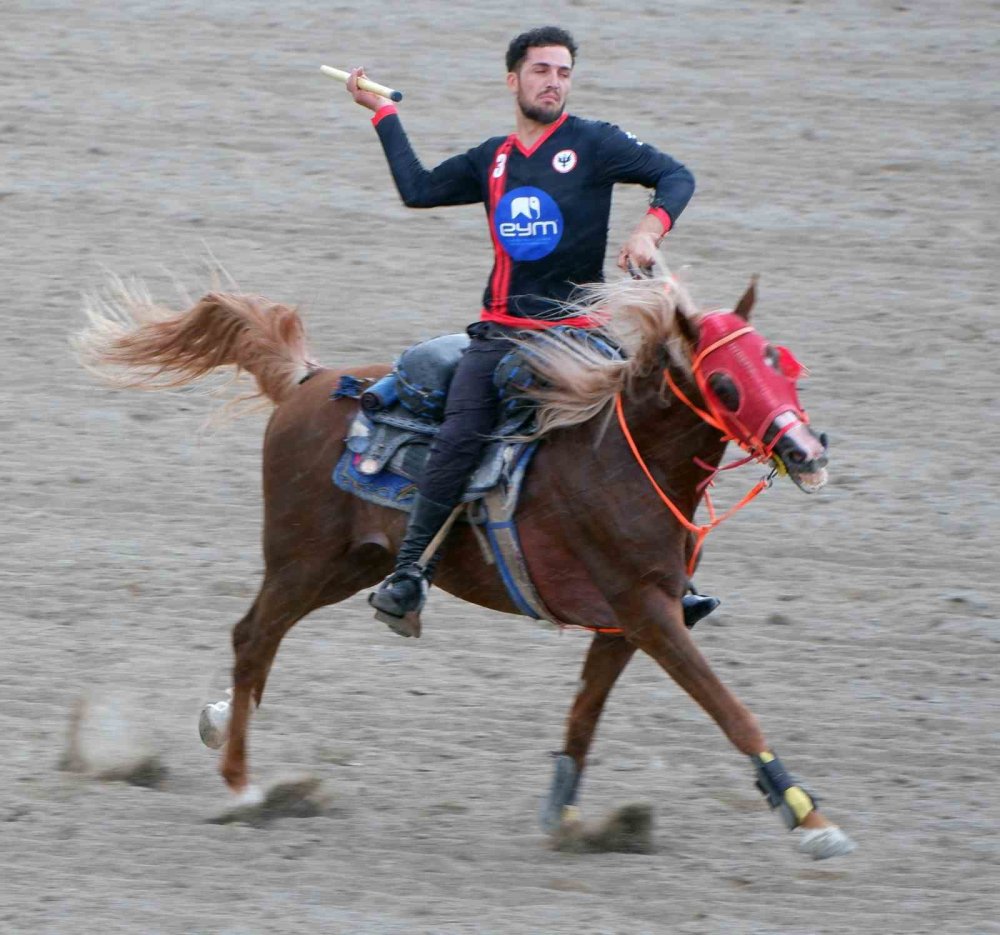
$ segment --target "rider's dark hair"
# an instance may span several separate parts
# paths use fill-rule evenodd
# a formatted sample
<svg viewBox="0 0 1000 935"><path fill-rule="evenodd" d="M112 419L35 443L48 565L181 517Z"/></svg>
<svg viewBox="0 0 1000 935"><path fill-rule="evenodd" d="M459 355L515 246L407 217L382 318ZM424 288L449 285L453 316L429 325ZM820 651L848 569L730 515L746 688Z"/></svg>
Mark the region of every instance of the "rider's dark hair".
<svg viewBox="0 0 1000 935"><path fill-rule="evenodd" d="M530 47L563 46L570 52L571 62L575 64L577 46L571 34L562 28L554 26L544 26L523 33L514 38L509 45L506 54L506 64L508 72L516 72L523 62Z"/></svg>

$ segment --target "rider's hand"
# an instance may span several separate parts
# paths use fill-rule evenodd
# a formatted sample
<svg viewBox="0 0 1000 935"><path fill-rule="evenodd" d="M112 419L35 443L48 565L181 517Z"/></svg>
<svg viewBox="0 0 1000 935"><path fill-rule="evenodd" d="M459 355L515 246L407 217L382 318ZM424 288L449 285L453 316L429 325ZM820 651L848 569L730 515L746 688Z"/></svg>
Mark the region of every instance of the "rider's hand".
<svg viewBox="0 0 1000 935"><path fill-rule="evenodd" d="M617 266L624 271L628 270L630 265L638 270L645 270L651 268L658 257L657 248L665 232L659 219L652 214L648 214L639 223L620 250L618 255Z"/></svg>
<svg viewBox="0 0 1000 935"><path fill-rule="evenodd" d="M355 102L369 110L376 111L390 103L386 98L358 88L357 78L366 76L363 67L358 67L351 70L349 78L346 83L347 90L352 96Z"/></svg>

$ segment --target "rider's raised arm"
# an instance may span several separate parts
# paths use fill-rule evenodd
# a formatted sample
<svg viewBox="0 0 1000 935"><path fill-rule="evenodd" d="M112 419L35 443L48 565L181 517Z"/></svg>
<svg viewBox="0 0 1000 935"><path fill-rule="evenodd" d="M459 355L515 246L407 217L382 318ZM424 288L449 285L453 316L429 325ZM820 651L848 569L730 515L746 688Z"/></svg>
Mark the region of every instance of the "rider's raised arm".
<svg viewBox="0 0 1000 935"><path fill-rule="evenodd" d="M353 68L346 83L347 91L359 105L375 112L372 119L385 153L395 184L404 203L409 207L423 208L476 203L484 200L482 182L471 152L450 158L431 171L426 170L413 150L399 118L396 107L384 98L360 89L357 82L359 77L364 77L364 68Z"/></svg>
<svg viewBox="0 0 1000 935"><path fill-rule="evenodd" d="M372 119L385 153L395 184L404 203L409 207L422 208L483 202L482 174L479 170L471 152L449 158L429 172L416 155L403 128L395 107L389 104L379 109Z"/></svg>
<svg viewBox="0 0 1000 935"><path fill-rule="evenodd" d="M607 124L600 148L600 164L607 181L639 184L654 190L650 203L650 213L656 215L664 226L664 234L671 229L691 198L695 188L694 176L682 163L611 124Z"/></svg>

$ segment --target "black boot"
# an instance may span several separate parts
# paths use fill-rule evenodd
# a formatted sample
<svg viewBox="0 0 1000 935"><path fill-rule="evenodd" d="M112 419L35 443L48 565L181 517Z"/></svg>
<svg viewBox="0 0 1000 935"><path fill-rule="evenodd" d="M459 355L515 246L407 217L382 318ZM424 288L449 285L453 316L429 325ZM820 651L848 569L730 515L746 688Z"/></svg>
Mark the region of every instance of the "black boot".
<svg viewBox="0 0 1000 935"><path fill-rule="evenodd" d="M420 636L420 615L429 586L429 574L435 563L432 557L428 562L428 569L420 565L420 556L451 514L453 506L444 505L428 499L418 493L415 498L404 539L398 552L395 569L368 598L370 605L376 609L376 617L402 636Z"/></svg>
<svg viewBox="0 0 1000 935"><path fill-rule="evenodd" d="M682 607L685 626L690 630L699 621L714 611L721 603L719 599L695 592L692 585L692 593L684 595L682 599Z"/></svg>

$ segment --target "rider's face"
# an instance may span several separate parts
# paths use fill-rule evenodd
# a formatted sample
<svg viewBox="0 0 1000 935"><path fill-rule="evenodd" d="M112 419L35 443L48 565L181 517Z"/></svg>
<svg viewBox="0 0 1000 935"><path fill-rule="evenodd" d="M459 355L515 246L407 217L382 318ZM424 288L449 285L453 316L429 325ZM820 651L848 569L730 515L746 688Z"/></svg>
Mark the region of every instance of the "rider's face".
<svg viewBox="0 0 1000 935"><path fill-rule="evenodd" d="M543 124L550 124L560 117L565 107L572 81L572 57L568 49L562 46L529 47L525 58L516 72L508 73L507 85L516 96L517 104L524 116Z"/></svg>

